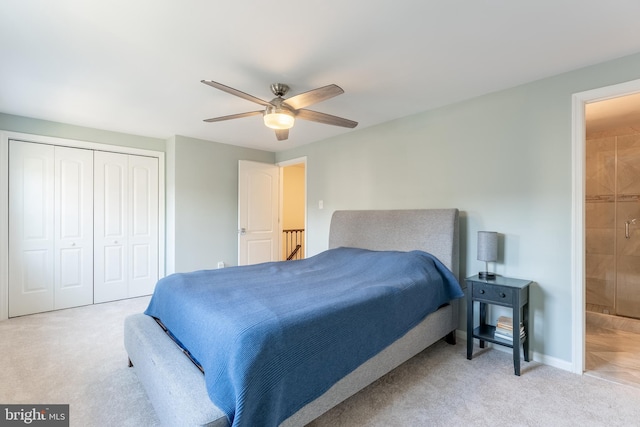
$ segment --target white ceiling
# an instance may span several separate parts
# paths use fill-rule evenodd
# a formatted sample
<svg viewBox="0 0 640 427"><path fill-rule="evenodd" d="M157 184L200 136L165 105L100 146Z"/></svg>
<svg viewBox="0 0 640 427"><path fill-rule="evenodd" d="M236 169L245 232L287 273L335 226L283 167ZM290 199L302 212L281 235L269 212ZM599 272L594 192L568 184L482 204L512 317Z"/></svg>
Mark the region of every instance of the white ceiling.
<svg viewBox="0 0 640 427"><path fill-rule="evenodd" d="M0 112L159 138L181 135L275 152L363 128L469 98L626 55L640 51L638 27L639 0L540 0L536 1L490 0L445 1L427 0L274 0L270 1L158 0L1 0L0 5ZM331 83L341 86L346 93L309 108L360 122L354 130L298 120L287 141L279 142L258 116L217 123L204 123L202 119L260 109L258 105L201 84L201 79L211 79L267 100L272 98L268 85L275 82L289 83L292 95Z"/></svg>

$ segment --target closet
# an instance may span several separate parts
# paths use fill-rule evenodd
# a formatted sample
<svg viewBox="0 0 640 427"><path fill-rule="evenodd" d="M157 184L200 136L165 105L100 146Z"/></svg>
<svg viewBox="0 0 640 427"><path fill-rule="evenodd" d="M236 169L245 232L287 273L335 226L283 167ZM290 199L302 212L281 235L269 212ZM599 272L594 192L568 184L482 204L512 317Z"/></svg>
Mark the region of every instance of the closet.
<svg viewBox="0 0 640 427"><path fill-rule="evenodd" d="M94 272L94 302L98 303L150 294L158 279L158 167L156 158L95 151L94 164L95 171L94 192L94 237L95 257Z"/></svg>
<svg viewBox="0 0 640 427"><path fill-rule="evenodd" d="M151 294L158 278L158 235L159 193L158 158L47 144L9 140L9 317Z"/></svg>

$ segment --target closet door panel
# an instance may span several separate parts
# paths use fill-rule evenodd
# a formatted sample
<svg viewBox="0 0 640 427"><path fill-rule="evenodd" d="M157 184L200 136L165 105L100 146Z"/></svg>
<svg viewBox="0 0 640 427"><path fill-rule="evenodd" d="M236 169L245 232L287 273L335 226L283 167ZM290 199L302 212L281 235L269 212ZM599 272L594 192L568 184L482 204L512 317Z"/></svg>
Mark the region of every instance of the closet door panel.
<svg viewBox="0 0 640 427"><path fill-rule="evenodd" d="M61 147L55 147L55 261L55 298L54 309L61 309L93 303L93 152L89 150Z"/></svg>
<svg viewBox="0 0 640 427"><path fill-rule="evenodd" d="M94 303L103 302L126 298L128 294L128 233L129 191L128 155L95 151L94 156L94 239L95 260L94 267Z"/></svg>
<svg viewBox="0 0 640 427"><path fill-rule="evenodd" d="M53 146L15 141L10 141L9 148L9 316L11 317L51 310L54 306L54 152Z"/></svg>
<svg viewBox="0 0 640 427"><path fill-rule="evenodd" d="M130 155L129 159L130 183L130 204L131 208L130 219L129 251L131 271L129 287L129 296L132 297L152 294L158 278L158 159L154 158Z"/></svg>

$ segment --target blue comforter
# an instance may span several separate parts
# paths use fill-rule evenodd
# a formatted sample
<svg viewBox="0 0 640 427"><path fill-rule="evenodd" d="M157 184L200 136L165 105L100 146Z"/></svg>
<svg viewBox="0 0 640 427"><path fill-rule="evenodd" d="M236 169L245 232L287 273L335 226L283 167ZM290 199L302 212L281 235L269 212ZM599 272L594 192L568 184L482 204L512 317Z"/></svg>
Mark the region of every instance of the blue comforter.
<svg viewBox="0 0 640 427"><path fill-rule="evenodd" d="M457 280L436 258L425 252L380 252L351 248L336 248L303 260L271 263L171 275L159 281L145 314L158 318L204 369L206 386L211 399L225 413L233 426L275 426L330 388L333 384L403 335L441 305L463 295Z"/></svg>

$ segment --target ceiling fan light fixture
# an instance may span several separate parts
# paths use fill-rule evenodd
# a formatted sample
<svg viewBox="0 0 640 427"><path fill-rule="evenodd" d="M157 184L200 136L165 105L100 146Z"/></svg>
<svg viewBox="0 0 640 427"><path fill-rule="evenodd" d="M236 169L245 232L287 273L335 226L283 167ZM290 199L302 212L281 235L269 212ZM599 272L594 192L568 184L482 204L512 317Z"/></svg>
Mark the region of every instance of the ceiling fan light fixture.
<svg viewBox="0 0 640 427"><path fill-rule="evenodd" d="M291 112L284 110L274 110L273 112L265 111L264 118L264 123L267 127L278 130L289 129L293 127L295 122L295 117Z"/></svg>
<svg viewBox="0 0 640 427"><path fill-rule="evenodd" d="M271 91L276 97L269 101L261 99L217 82L209 80L200 80L204 84L265 107L265 110L252 111L205 119L204 122L217 122L262 114L265 126L275 131L276 138L280 141L288 139L289 129L293 127L296 119L349 128L357 127L357 122L328 114L306 109L305 107L318 103L344 93L340 87L334 84L324 86L286 98L282 98L289 92L289 86L282 83L275 83L271 85Z"/></svg>

